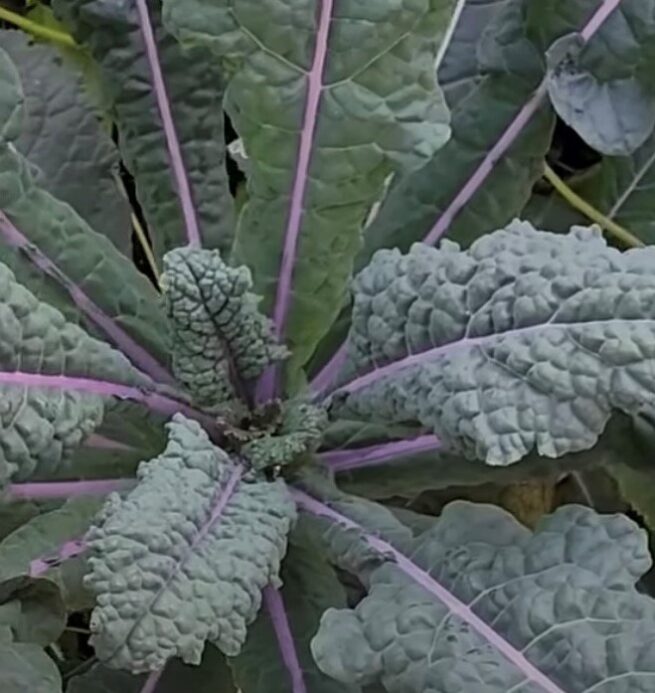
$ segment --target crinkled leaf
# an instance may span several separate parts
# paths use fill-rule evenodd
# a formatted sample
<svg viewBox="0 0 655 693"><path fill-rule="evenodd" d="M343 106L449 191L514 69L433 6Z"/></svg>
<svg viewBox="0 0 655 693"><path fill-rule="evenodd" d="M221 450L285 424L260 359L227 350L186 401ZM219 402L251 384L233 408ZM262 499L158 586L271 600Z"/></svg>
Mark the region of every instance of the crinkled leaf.
<svg viewBox="0 0 655 693"><path fill-rule="evenodd" d="M163 282L170 328L172 333L173 366L176 376L190 391L198 403L206 407L215 408L239 397L244 401L248 400L248 386L273 362L287 356L286 348L277 344L273 336L270 322L258 309L259 297L251 293L252 283L250 270L244 266L233 268L225 264L217 251L203 250L185 247L170 252L165 256Z"/></svg>
<svg viewBox="0 0 655 693"><path fill-rule="evenodd" d="M519 222L476 241L467 252L447 242L439 250L416 244L405 257L397 250L380 251L357 279L346 376L362 374L339 387L334 398L334 413L377 421L416 421L432 429L450 450L497 466L518 461L533 450L548 458L592 448L614 411L633 415L649 407L653 390L653 358L655 249L646 248L620 252L607 246L598 229L575 228L566 236L538 231L526 223Z"/></svg>
<svg viewBox="0 0 655 693"><path fill-rule="evenodd" d="M19 136L15 142L16 147L40 172L38 179L43 188L61 201L69 203L94 230L110 238L116 247L129 256L131 252L131 228L129 204L117 187L118 156L109 134L102 126L86 92L82 75L64 62L55 48L50 45L32 43L24 33L16 31L0 31L0 41L4 50L11 56L19 72L25 96L24 118Z"/></svg>
<svg viewBox="0 0 655 693"><path fill-rule="evenodd" d="M389 693L422 693L428 689L445 693L479 688L492 693L505 693L510 690L551 691L628 690L635 693L650 691L655 681L655 607L651 598L638 593L634 583L650 566L645 533L623 516L599 516L586 507L566 506L541 521L533 534L497 507L458 502L449 505L431 528L395 551L394 561L386 561L368 575L368 596L352 610L327 610L311 649L321 669L341 682L381 682ZM369 536L364 539L379 548L391 546Z"/></svg>
<svg viewBox="0 0 655 693"><path fill-rule="evenodd" d="M201 664L197 666L184 664L178 660L172 660L168 663L155 688L155 693L179 693L185 689L196 693L236 693L224 656L214 646L208 645L203 652ZM127 672L111 669L101 664L97 664L83 675L71 677L66 693L141 693L147 679L146 675L135 675Z"/></svg>
<svg viewBox="0 0 655 693"><path fill-rule="evenodd" d="M449 0L430 0L368 3L257 2L179 0L164 4L164 18L185 43L211 45L233 74L226 91L226 109L244 145L249 160L248 201L241 213L235 248L237 259L253 269L256 290L270 301L278 292L274 311L278 330L294 353L288 371L293 381L340 309L360 241L360 230L370 208L377 201L389 172L415 169L443 145L449 134L447 109L435 81L434 64L438 46L447 28L453 3Z"/></svg>
<svg viewBox="0 0 655 693"><path fill-rule="evenodd" d="M579 35L573 34L561 38L552 45L547 54L548 66L547 86L551 102L559 116L582 137L584 141L597 151L613 156L630 154L643 144L655 127L655 91L650 94L634 75L606 80L601 79L580 64L585 41Z"/></svg>
<svg viewBox="0 0 655 693"><path fill-rule="evenodd" d="M342 608L346 605L345 592L332 568L320 551L320 537L315 534L308 523L301 522L290 536L289 550L280 575L283 585L278 593L292 638L291 642L281 640L279 633L281 615L276 613L272 616L270 602L266 601L258 617L251 627L240 656L228 660L241 693L287 693L292 690L302 690L308 693L354 693L360 689L341 684L327 677L317 669L308 646L317 629L322 613L329 608ZM290 657L296 658L299 664L295 681L297 688L293 687L293 680L285 663Z"/></svg>
<svg viewBox="0 0 655 693"><path fill-rule="evenodd" d="M55 199L35 181L33 168L11 143L0 138L0 257L19 273L21 281L41 297L60 308L74 304L78 310L96 330L106 334L138 363L161 380L167 377L161 365L139 342L165 363L165 321L154 288L127 257L121 254L107 238L93 231L70 206ZM17 73L7 70L17 91L13 105L18 108L21 104ZM20 133L12 126L11 138L15 138ZM15 92L8 88L6 97Z"/></svg>
<svg viewBox="0 0 655 693"><path fill-rule="evenodd" d="M183 51L174 39L163 30L160 20L160 3L154 0L143 3L156 39L156 55L151 57L161 70L165 94L155 81L145 41L144 24L140 19L138 3L125 0L55 0L55 11L71 27L74 37L89 49L101 68L105 88L119 132L121 152L136 183L138 197L149 223L154 248L160 258L171 249L185 244L189 239L185 231L188 219L182 205L189 205L203 245L228 250L233 232L232 199L228 189L225 162L223 110L223 82L220 73L202 51ZM178 142L181 159L181 173L188 187L188 195L181 191L175 175L170 136ZM173 133L167 135L158 100L160 94L171 113Z"/></svg>
<svg viewBox="0 0 655 693"><path fill-rule="evenodd" d="M147 387L149 380L131 366L123 354L114 350L106 344L90 337L79 327L66 321L59 311L40 301L24 287L16 282L11 271L0 263L0 370L15 382L1 385L2 403L0 410L0 485L11 479L23 479L35 473L43 474L58 468L76 447L100 424L103 412L102 396L66 388L66 377L75 376ZM35 374L62 376L61 389L32 387L22 383L21 377Z"/></svg>
<svg viewBox="0 0 655 693"><path fill-rule="evenodd" d="M2 687L3 693L24 693L28 691L32 693L61 693L62 685L60 674L53 660L38 645L23 643L10 643L0 641L0 670L2 674Z"/></svg>
<svg viewBox="0 0 655 693"><path fill-rule="evenodd" d="M281 467L297 464L307 460L309 455L317 449L322 441L323 433L327 423L327 415L324 408L315 406L301 401L291 401L284 404L279 429L272 433L267 433L246 444L242 449L242 453L255 469L264 469L268 467Z"/></svg>
<svg viewBox="0 0 655 693"><path fill-rule="evenodd" d="M260 481L251 473L246 473L221 450L213 446L199 425L177 414L169 425L169 444L159 457L138 467L139 485L123 499L112 493L86 538L91 551L88 561L91 569L85 583L98 597L91 621L92 643L100 660L135 673L158 670L175 654L188 663L199 663L207 639L228 655L237 655L245 639L247 625L254 619L261 602L261 590L271 582L277 585L279 566L286 549L286 536L295 512L283 481Z"/></svg>

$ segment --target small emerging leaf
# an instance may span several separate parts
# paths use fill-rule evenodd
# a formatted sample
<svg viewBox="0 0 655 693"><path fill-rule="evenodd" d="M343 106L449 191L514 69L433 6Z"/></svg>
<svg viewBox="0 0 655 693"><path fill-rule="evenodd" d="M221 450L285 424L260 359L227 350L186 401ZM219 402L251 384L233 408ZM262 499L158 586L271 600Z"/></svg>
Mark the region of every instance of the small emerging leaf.
<svg viewBox="0 0 655 693"><path fill-rule="evenodd" d="M271 363L287 356L286 348L277 344L273 338L270 321L258 311L259 298L250 292L252 283L250 271L245 267L232 268L225 264L217 251L201 250L186 247L171 251L165 256L163 282L173 342L173 366L176 376L191 392L198 403L206 407L215 408L237 398L248 402L250 385Z"/></svg>

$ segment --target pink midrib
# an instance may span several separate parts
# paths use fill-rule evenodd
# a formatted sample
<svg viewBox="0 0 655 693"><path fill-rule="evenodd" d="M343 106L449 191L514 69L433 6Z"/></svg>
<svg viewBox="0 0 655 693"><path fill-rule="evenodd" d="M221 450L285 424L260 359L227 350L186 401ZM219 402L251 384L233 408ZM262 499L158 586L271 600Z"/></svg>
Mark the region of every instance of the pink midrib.
<svg viewBox="0 0 655 693"><path fill-rule="evenodd" d="M196 410L188 404L154 391L147 390L142 388L103 380L62 375L47 375L18 371L0 371L0 385L4 384L17 386L53 389L65 391L70 390L90 393L100 396L131 400L140 403L154 411L169 416L179 412L204 424L210 431L215 428L215 422L212 417Z"/></svg>
<svg viewBox="0 0 655 693"><path fill-rule="evenodd" d="M354 529L361 533L368 544L384 555L392 555L398 568L447 607L449 612L466 622L483 638L524 674L526 679L542 687L548 693L566 693L536 667L521 653L462 602L426 572L386 541L370 535L365 529L345 516L333 510L316 499L297 489L292 489L292 494L299 506L314 515L326 517L349 529Z"/></svg>
<svg viewBox="0 0 655 693"><path fill-rule="evenodd" d="M11 221L4 213L0 210L0 234L8 245L24 253L34 266L59 284L69 295L73 302L87 318L101 328L119 350L136 366L140 368L154 379L162 383L173 383L172 375L145 349L141 346L129 335L108 315L71 279L48 257L29 240Z"/></svg>
<svg viewBox="0 0 655 693"><path fill-rule="evenodd" d="M182 155L178 136L171 110L170 103L160 63L156 41L150 18L146 0L136 0L136 5L145 46L147 59L153 80L155 96L163 127L172 170L182 210L188 244L193 247L201 247L201 239L196 212L189 182Z"/></svg>
<svg viewBox="0 0 655 693"><path fill-rule="evenodd" d="M274 586L270 585L263 590L264 603L269 614L278 643L282 659L291 679L292 693L307 693L307 689L287 614L281 593Z"/></svg>
<svg viewBox="0 0 655 693"><path fill-rule="evenodd" d="M307 76L307 93L294 179L289 207L289 213L284 234L284 243L276 293L275 305L273 314L275 335L278 341L283 341L291 302L291 288L303 215L309 168L316 130L318 109L323 87L323 76L328 50L329 29L333 8L333 0L319 0L320 10L312 67ZM275 395L277 367L271 367L262 377L258 389L258 400L266 400Z"/></svg>

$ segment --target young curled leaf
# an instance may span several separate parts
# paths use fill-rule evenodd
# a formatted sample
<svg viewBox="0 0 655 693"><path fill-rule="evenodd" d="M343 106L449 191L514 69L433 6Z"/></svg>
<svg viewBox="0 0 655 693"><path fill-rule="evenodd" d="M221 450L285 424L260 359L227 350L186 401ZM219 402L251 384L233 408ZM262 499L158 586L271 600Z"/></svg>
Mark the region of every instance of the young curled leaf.
<svg viewBox="0 0 655 693"><path fill-rule="evenodd" d="M98 598L91 622L92 643L101 662L136 673L160 670L170 657L179 656L187 663L199 664L207 640L231 657L239 653L246 636L246 627L255 618L261 604L261 590L268 584L277 585L280 563L286 551L287 534L296 512L282 479L269 483L248 472L212 444L200 425L177 414L168 425L170 442L159 457L139 465L138 486L124 498L112 494L88 534L90 572L84 583Z"/></svg>
<svg viewBox="0 0 655 693"><path fill-rule="evenodd" d="M259 298L251 292L252 282L250 271L245 267L232 268L225 264L217 251L201 250L187 247L173 250L165 256L163 283L172 334L173 365L176 376L188 388L198 403L206 407L214 408L238 398L247 401L249 384L261 374L268 365L286 357L288 353L285 347L277 344L273 338L270 321L258 311Z"/></svg>
<svg viewBox="0 0 655 693"><path fill-rule="evenodd" d="M283 407L281 423L278 430L273 433L268 433L259 438L254 439L243 447L242 454L256 469L283 467L301 461L317 450L321 443L323 432L327 424L327 415L324 408L304 402L295 402L291 401Z"/></svg>

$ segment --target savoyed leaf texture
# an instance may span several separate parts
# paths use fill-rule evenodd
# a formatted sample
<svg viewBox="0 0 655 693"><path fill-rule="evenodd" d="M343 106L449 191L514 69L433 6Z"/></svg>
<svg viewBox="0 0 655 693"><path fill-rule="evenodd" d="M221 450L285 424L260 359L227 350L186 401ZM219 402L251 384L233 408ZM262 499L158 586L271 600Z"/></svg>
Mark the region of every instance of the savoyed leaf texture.
<svg viewBox="0 0 655 693"><path fill-rule="evenodd" d="M5 266L0 264L0 387L2 393L0 411L0 484L4 485L10 479L19 479L57 468L67 457L101 421L103 412L103 397L98 394L65 389L66 378L62 378L59 389L42 389L33 381L43 374L55 379L60 376L111 381L120 385L141 387L150 385L149 379L131 366L125 356L104 343L90 337L78 326L66 321L59 311L40 301L24 287L16 282L13 273Z"/></svg>
<svg viewBox="0 0 655 693"><path fill-rule="evenodd" d="M34 168L17 150L13 142L20 134L19 124L24 123L23 96L16 70L7 66L2 75L13 82L11 87L3 90L8 126L0 140L0 257L20 273L20 280L37 294L60 307L64 303L73 304L95 330L105 334L136 364L156 379L165 382L170 379L162 363L166 357L164 316L158 305L157 294L148 280L107 238L93 231L70 206L57 200L42 188L34 178ZM3 53L3 63L10 59Z"/></svg>
<svg viewBox="0 0 655 693"><path fill-rule="evenodd" d="M252 268L257 292L276 301L272 311L278 336L294 351L288 376L293 380L340 309L367 213L377 200L390 172L411 170L427 160L449 137L448 114L433 71L440 42L448 27L453 3L449 0L429 0L371 3L296 0L281 4L273 0L253 2L178 0L164 4L164 19L186 44L208 44L222 59L231 76L226 92L226 109L244 145L249 160L248 200L240 216L235 248L236 258ZM266 400L274 389L271 377L259 393Z"/></svg>
<svg viewBox="0 0 655 693"><path fill-rule="evenodd" d="M211 408L239 398L245 401L249 400L249 386L271 363L288 355L286 348L275 343L270 322L258 309L260 298L251 292L252 281L249 269L244 266L233 268L223 262L218 252L187 247L169 252L165 257L163 283L172 338L173 366L176 376L190 391L198 403Z"/></svg>
<svg viewBox="0 0 655 693"><path fill-rule="evenodd" d="M652 599L636 591L635 582L650 566L646 534L623 515L601 516L588 508L567 505L541 521L533 534L500 508L463 502L449 504L434 525L414 538L389 541L365 530L366 520L357 523L305 495L296 494L302 507L337 524L326 534L336 554L340 547L352 552L359 542L367 553L378 552L378 563L368 559L363 577L369 594L352 610L327 610L311 648L321 669L341 681L364 684L379 681L389 693L454 693L459 691L577 693L601 691L650 692L655 681L655 606Z"/></svg>
<svg viewBox="0 0 655 693"><path fill-rule="evenodd" d="M417 243L405 257L397 250L381 250L355 281L355 301L345 374L347 381L337 389L333 403L334 415L395 422L416 421L433 429L448 449L498 466L516 462L533 450L549 458L593 447L614 410L633 415L652 405L655 316L653 310L655 253L651 247L623 252L607 247L599 229L576 227L566 236L537 231L527 223L518 222L478 240L466 252L448 241L438 250Z"/></svg>
<svg viewBox="0 0 655 693"><path fill-rule="evenodd" d="M174 39L163 30L160 19L160 3L155 0L121 1L117 3L110 0L57 0L53 5L57 13L71 28L76 39L88 47L101 68L104 85L119 132L121 152L136 182L138 196L150 226L152 241L159 258L173 248L189 243L228 250L233 232L232 200L227 186L222 105L223 83L220 73L201 51L183 51Z"/></svg>
<svg viewBox="0 0 655 693"><path fill-rule="evenodd" d="M228 655L237 655L245 639L247 625L255 618L261 603L261 590L270 583L277 585L280 562L286 550L286 537L296 511L283 481L267 482L244 470L210 442L200 425L177 414L169 425L169 444L159 457L138 467L139 485L123 499L112 493L87 536L90 571L84 582L98 598L91 622L92 642L99 658L113 667L125 668L135 673L158 670L174 655L186 662L198 664L207 639Z"/></svg>
<svg viewBox="0 0 655 693"><path fill-rule="evenodd" d="M24 116L20 133L15 142L16 148L39 170L38 183L55 197L71 205L94 230L110 238L116 247L127 255L131 252L131 228L129 204L117 185L118 163L117 152L107 129L100 123L97 113L91 104L82 76L74 67L63 62L57 49L44 43L34 43L22 32L5 30L0 32L0 45L11 57L19 72L25 97Z"/></svg>

